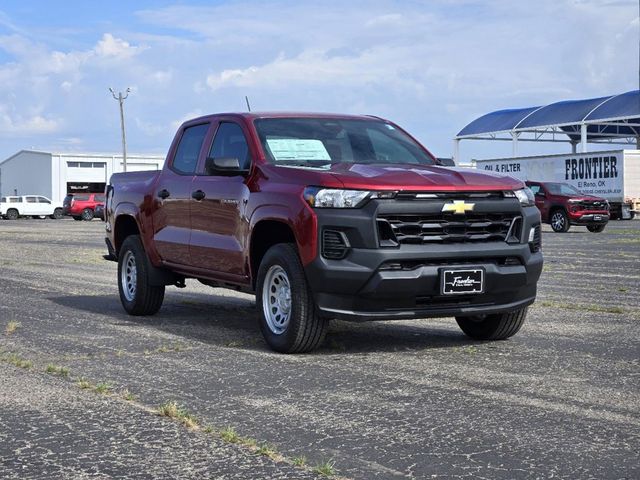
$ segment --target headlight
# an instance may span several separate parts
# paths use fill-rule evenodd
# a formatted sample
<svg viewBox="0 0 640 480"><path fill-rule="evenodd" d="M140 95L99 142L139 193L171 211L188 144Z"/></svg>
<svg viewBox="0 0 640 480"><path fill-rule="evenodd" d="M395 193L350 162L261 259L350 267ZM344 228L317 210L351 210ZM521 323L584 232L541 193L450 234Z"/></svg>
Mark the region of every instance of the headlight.
<svg viewBox="0 0 640 480"><path fill-rule="evenodd" d="M515 196L519 201L522 206L531 206L535 205L535 198L533 193L529 187L513 191Z"/></svg>
<svg viewBox="0 0 640 480"><path fill-rule="evenodd" d="M356 208L362 205L371 195L371 191L357 190L329 189L314 187L307 187L304 191L303 196L309 205L316 208Z"/></svg>

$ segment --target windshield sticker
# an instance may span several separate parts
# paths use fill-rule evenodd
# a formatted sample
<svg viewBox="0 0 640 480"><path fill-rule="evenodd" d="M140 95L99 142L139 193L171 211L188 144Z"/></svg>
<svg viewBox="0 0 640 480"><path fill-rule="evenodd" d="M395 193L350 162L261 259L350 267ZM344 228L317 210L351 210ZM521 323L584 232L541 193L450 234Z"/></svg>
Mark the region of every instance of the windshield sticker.
<svg viewBox="0 0 640 480"><path fill-rule="evenodd" d="M267 143L276 162L279 161L295 160L306 161L332 161L322 141L313 139L267 139Z"/></svg>

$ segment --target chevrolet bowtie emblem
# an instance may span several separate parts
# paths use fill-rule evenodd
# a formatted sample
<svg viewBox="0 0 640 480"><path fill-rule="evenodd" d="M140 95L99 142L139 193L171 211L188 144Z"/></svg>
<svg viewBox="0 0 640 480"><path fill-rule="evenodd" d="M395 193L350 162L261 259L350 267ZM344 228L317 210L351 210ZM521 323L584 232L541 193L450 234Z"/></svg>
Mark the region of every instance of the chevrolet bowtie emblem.
<svg viewBox="0 0 640 480"><path fill-rule="evenodd" d="M455 214L464 214L469 211L473 211L475 204L473 203L467 203L462 200L456 200L452 202L454 203L450 203L443 205L442 212L451 212Z"/></svg>

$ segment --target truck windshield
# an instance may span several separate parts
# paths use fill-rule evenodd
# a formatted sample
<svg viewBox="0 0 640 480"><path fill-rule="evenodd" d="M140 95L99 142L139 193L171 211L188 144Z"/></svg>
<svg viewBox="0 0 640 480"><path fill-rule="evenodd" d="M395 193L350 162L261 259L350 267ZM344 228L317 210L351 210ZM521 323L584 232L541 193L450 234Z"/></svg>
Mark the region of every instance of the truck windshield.
<svg viewBox="0 0 640 480"><path fill-rule="evenodd" d="M382 120L325 118L266 118L255 120L255 126L267 159L270 163L280 165L328 168L333 164L344 163L371 164L410 164L433 165L437 162L418 144L406 134L393 125Z"/></svg>
<svg viewBox="0 0 640 480"><path fill-rule="evenodd" d="M574 187L568 184L562 183L547 183L546 186L551 194L560 195L583 195L583 193Z"/></svg>

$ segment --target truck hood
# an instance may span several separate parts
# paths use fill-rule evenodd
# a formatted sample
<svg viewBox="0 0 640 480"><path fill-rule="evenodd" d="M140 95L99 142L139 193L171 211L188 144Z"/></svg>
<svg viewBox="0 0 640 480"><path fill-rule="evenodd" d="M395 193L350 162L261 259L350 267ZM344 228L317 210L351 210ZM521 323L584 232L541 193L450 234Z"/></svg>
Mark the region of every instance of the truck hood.
<svg viewBox="0 0 640 480"><path fill-rule="evenodd" d="M510 177L466 169L461 169L438 166L429 166L410 164L353 164L344 163L334 165L328 172L342 183L345 189L362 189L395 190L458 191L511 190L524 188L524 182Z"/></svg>
<svg viewBox="0 0 640 480"><path fill-rule="evenodd" d="M597 202L603 202L607 201L604 198L591 195L557 195L555 196L559 196L568 200L580 201L580 202L584 201Z"/></svg>

